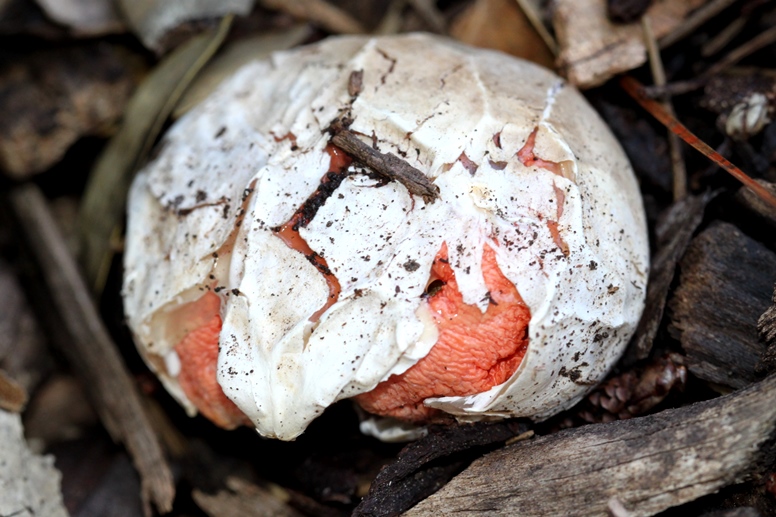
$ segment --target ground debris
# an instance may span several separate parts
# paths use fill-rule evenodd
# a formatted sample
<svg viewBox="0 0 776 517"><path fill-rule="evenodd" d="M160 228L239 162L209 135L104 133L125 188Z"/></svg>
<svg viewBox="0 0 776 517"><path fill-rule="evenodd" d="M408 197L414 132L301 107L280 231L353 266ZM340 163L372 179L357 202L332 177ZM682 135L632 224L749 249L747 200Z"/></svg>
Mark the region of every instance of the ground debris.
<svg viewBox="0 0 776 517"><path fill-rule="evenodd" d="M729 484L742 481L766 468L757 463L768 458L769 451L760 448L776 433L776 406L771 402L776 394L776 376L734 394L640 418L571 429L502 448L479 459L439 491L406 513L408 517L448 515L462 513L496 515L606 515L610 500L616 497L632 516L647 516L711 493ZM580 501L584 501L584 511L580 507Z"/></svg>
<svg viewBox="0 0 776 517"><path fill-rule="evenodd" d="M63 505L60 489L60 474L53 465L53 457L49 456L41 457L33 454L28 448L23 436L23 430L20 416L0 410L0 472L0 516L29 517L41 516L52 517L66 517L68 513Z"/></svg>
<svg viewBox="0 0 776 517"><path fill-rule="evenodd" d="M769 306L776 274L776 254L728 223L716 222L693 240L681 262L680 283L669 303L672 314L670 329L679 338L687 356L688 369L696 376L717 385L732 388L741 388L756 380L755 366L763 351L763 345L758 342L757 320Z"/></svg>
<svg viewBox="0 0 776 517"><path fill-rule="evenodd" d="M172 508L175 490L170 469L162 450L158 438L151 427L138 392L91 298L90 293L39 189L32 185L17 188L12 194L10 203L27 244L39 266L49 301L53 305L61 330L58 336L60 348L74 366L74 371L81 374L103 423L115 440L125 443L143 479L143 493L148 515L152 501L161 512L169 512Z"/></svg>
<svg viewBox="0 0 776 517"><path fill-rule="evenodd" d="M554 68L554 56L518 5L514 0L477 0L471 4L453 20L450 29L450 36L474 46L499 50L543 65L550 68Z"/></svg>
<svg viewBox="0 0 776 517"><path fill-rule="evenodd" d="M682 355L670 353L657 358L642 366L625 372L609 379L595 389L575 411L576 415L586 423L603 423L635 417L646 413L660 404L671 394L683 391L687 381L687 372Z"/></svg>
<svg viewBox="0 0 776 517"><path fill-rule="evenodd" d="M646 62L647 55L642 28L638 23L615 25L608 19L606 0L558 0L555 4L553 23L560 47L559 66L570 82L581 88L588 88L599 85L618 73L638 67ZM706 0L656 0L647 12L654 35L658 39L672 31L693 10L704 4Z"/></svg>
<svg viewBox="0 0 776 517"><path fill-rule="evenodd" d="M82 136L106 134L122 115L127 101L135 85L142 66L140 59L121 47L103 42L98 44L86 44L74 47L45 50L15 59L0 70L0 108L4 114L0 124L0 169L12 177L19 179L45 170L59 161L74 142Z"/></svg>
<svg viewBox="0 0 776 517"><path fill-rule="evenodd" d="M470 453L483 452L483 447L504 442L527 431L528 425L515 421L431 427L427 436L411 443L400 452L396 460L382 469L373 482L368 494L354 511L353 516L366 517L391 516L398 515L426 497L440 489L449 479L462 470L474 456ZM469 456L461 454L469 451Z"/></svg>
<svg viewBox="0 0 776 517"><path fill-rule="evenodd" d="M635 334L625 355L625 363L630 364L648 357L662 319L669 290L678 262L683 256L693 234L702 221L706 205L713 197L712 193L699 196L690 196L673 204L663 216L657 227L657 251L653 257L647 291L647 298L645 308Z"/></svg>
<svg viewBox="0 0 776 517"><path fill-rule="evenodd" d="M773 304L761 315L757 323L757 327L761 341L766 345L766 349L755 367L755 372L759 374L765 374L772 373L776 368L776 287L775 285L772 300Z"/></svg>

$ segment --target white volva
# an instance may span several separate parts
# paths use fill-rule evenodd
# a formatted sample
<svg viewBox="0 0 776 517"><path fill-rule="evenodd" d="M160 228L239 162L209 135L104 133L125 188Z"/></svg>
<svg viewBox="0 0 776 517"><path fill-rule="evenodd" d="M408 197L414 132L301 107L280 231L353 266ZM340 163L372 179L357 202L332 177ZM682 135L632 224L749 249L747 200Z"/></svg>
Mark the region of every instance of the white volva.
<svg viewBox="0 0 776 517"><path fill-rule="evenodd" d="M438 337L423 295L434 256L445 242L464 302L486 309L488 297L481 270L483 246L493 247L501 271L514 284L531 312L528 351L510 380L478 395L426 399L425 404L470 420L491 416L523 416L541 420L574 404L600 380L619 358L639 319L643 307L648 269L648 246L642 203L631 167L611 132L578 92L546 69L496 52L476 49L425 34L381 38L353 37L334 38L246 65L169 130L155 159L138 175L130 194L124 288L126 314L141 352L172 394L193 413L194 409L175 379L180 363L173 346L183 337L168 320L171 311L202 296L205 289L218 290L223 318L217 376L224 391L267 437L293 439L332 402L368 391L392 374L401 373L426 355ZM285 223L315 189L330 166L328 126L346 112L354 119L350 129L379 151L399 156L424 173L439 189L439 199L428 204L397 182L384 183L358 165L300 233L314 251L323 256L343 287L338 300L314 324L309 319L325 302L329 292L323 275L300 253L288 247L271 229ZM536 130L534 156L560 165L560 174L538 165L524 166L517 154ZM363 70L363 84L357 97L347 93L351 73Z"/></svg>

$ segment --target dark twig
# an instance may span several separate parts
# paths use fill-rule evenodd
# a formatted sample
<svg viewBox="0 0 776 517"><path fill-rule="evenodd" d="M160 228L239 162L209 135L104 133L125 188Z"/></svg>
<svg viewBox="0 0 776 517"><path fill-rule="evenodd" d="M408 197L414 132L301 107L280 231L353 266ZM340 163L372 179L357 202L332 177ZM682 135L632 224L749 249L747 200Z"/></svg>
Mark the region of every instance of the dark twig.
<svg viewBox="0 0 776 517"><path fill-rule="evenodd" d="M733 4L736 0L713 0L695 11L680 25L672 32L660 39L659 43L661 48L666 48L692 34L702 25L728 7Z"/></svg>
<svg viewBox="0 0 776 517"><path fill-rule="evenodd" d="M776 25L762 32L753 38L730 52L721 60L704 72L703 77L709 77L718 74L753 53L775 42L776 42Z"/></svg>
<svg viewBox="0 0 776 517"><path fill-rule="evenodd" d="M149 502L153 502L162 514L171 511L175 492L172 475L158 439L152 428L136 386L130 377L90 295L90 291L75 262L40 190L34 186L24 186L13 191L10 196L11 206L35 260L39 263L43 281L63 327L64 342L60 349L73 366L74 371L82 378L104 425L114 440L124 442L141 477L146 514L151 514Z"/></svg>
<svg viewBox="0 0 776 517"><path fill-rule="evenodd" d="M377 151L359 139L357 135L335 123L331 129L333 133L331 142L349 155L356 161L372 169L379 174L396 181L405 186L411 195L421 196L426 203L433 203L439 196L439 189L423 173L400 158L394 155Z"/></svg>

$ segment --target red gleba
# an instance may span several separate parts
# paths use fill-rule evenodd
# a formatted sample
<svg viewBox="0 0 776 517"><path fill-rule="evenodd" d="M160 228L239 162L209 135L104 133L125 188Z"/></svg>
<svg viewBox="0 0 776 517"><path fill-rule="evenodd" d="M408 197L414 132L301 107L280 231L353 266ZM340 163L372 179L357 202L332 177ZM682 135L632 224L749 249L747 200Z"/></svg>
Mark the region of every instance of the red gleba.
<svg viewBox="0 0 776 517"><path fill-rule="evenodd" d="M512 375L522 359L528 344L527 331L530 313L514 286L500 271L491 246L484 247L482 269L491 302L484 314L476 307L464 303L448 260L446 243L434 259L430 282L440 281L444 284L427 298L439 331L439 338L429 353L410 369L379 384L374 390L357 396L355 400L369 413L422 423L432 419L437 411L423 405L423 401L429 397L469 395L482 392L502 383ZM178 378L185 393L201 413L219 426L230 429L242 424L249 425L250 421L223 393L216 379L216 364L221 323L218 296L208 292L191 308L201 312L191 318L203 324L185 336L175 348L181 360L181 371Z"/></svg>
<svg viewBox="0 0 776 517"><path fill-rule="evenodd" d="M439 338L428 354L403 374L393 376L381 383L372 391L356 396L355 400L367 411L376 414L421 423L430 419L439 411L422 405L424 400L431 397L468 395L483 392L506 381L519 366L528 344L527 334L530 312L513 285L499 270L492 247L484 246L482 269L490 302L484 314L478 307L464 303L448 260L446 243L435 258L432 268L432 281L439 280L445 283L437 292L429 296L428 303L439 331Z"/></svg>
<svg viewBox="0 0 776 517"><path fill-rule="evenodd" d="M136 176L129 196L123 296L128 323L143 358L190 415L201 413L223 427L253 425L263 437L293 440L332 403L351 398L369 413L360 428L383 439L397 438L411 423L521 416L541 420L573 405L606 375L626 346L643 309L649 265L645 219L636 181L619 144L583 97L551 72L500 53L473 48L430 35L333 38L245 65L169 129L156 157Z"/></svg>

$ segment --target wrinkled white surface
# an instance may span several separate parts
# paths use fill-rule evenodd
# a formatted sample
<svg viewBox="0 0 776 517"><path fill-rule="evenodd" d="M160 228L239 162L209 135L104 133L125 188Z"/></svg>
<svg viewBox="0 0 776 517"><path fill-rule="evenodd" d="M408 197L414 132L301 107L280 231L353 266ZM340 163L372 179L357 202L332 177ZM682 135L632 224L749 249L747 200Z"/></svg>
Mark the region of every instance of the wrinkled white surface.
<svg viewBox="0 0 776 517"><path fill-rule="evenodd" d="M428 35L334 38L313 46L282 53L244 67L168 132L158 157L136 178L130 198L124 295L127 315L141 350L176 398L192 408L160 358L170 354L180 336L165 327L165 312L199 296L206 287L220 286L224 321L218 365L219 381L227 394L254 421L261 435L292 440L332 402L367 391L392 374L404 371L427 353L437 338L433 322L422 298L433 259L444 241L465 302L486 309L487 293L480 269L483 246L494 247L500 269L513 282L531 311L530 344L521 366L508 382L478 395L427 400L427 404L470 419L486 415L519 415L542 419L572 405L603 377L620 355L642 313L648 267L648 252L642 204L629 163L608 129L579 93L543 68L494 52L474 49ZM323 276L298 252L288 248L270 229L287 221L316 187L329 166L327 126L352 103L352 131L374 137L378 150L401 156L435 181L441 198L429 206L395 182L380 187L365 175L354 174L344 181L302 233L312 249L323 255L343 286L339 300L314 327L308 318L323 305L328 292ZM546 161L569 162L567 178L538 167L525 167L515 154L538 126L535 154ZM556 246L546 223L558 217L556 188L566 193L558 228L570 251L567 257ZM245 188L251 187L245 219L236 230L233 253L214 256L235 228ZM353 102L347 92L349 75L364 69L362 92ZM479 167L472 176L457 158L463 153ZM411 272L402 266L412 259L421 266ZM494 162L508 162L503 171L491 166ZM296 135L296 147L283 135ZM186 216L176 211L193 208Z"/></svg>
<svg viewBox="0 0 776 517"><path fill-rule="evenodd" d="M63 505L60 484L61 475L54 465L54 456L39 456L32 453L24 440L21 419L19 415L0 410L0 516L31 517L35 516L56 517L67 517L68 513Z"/></svg>

